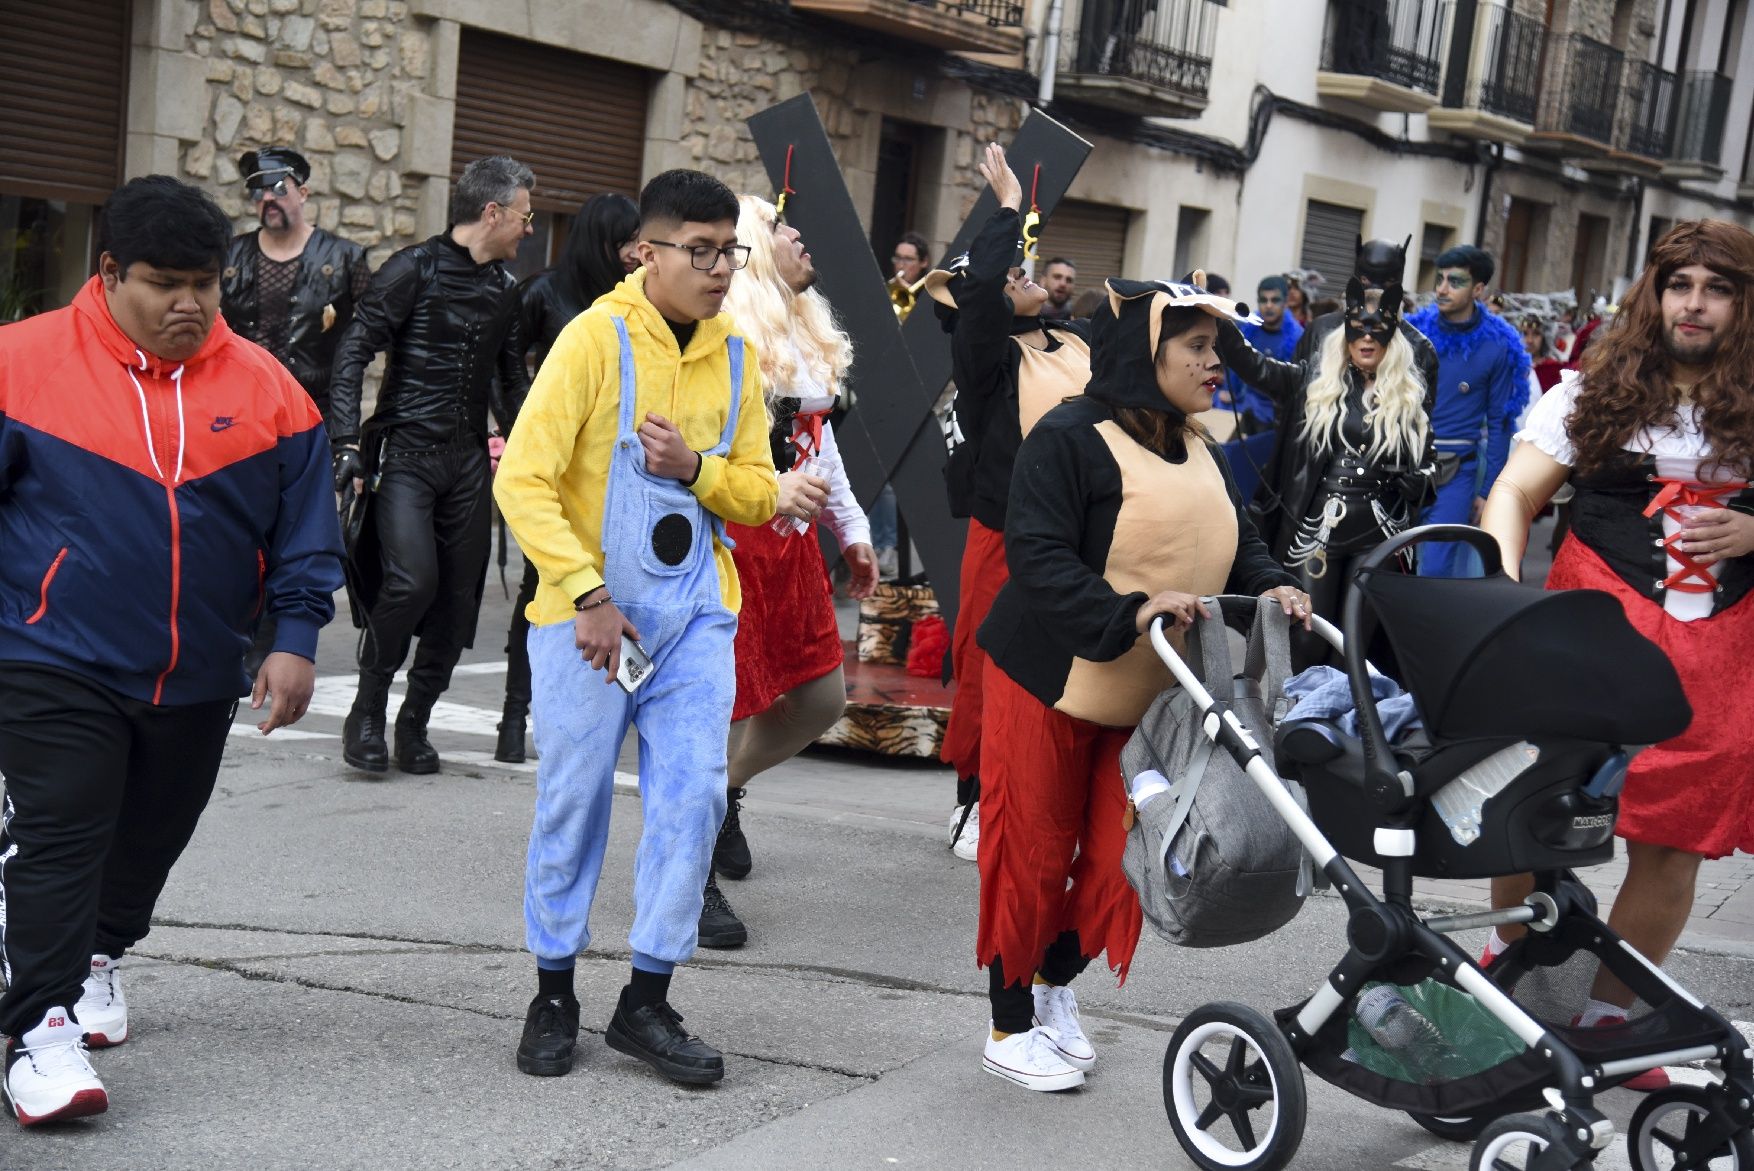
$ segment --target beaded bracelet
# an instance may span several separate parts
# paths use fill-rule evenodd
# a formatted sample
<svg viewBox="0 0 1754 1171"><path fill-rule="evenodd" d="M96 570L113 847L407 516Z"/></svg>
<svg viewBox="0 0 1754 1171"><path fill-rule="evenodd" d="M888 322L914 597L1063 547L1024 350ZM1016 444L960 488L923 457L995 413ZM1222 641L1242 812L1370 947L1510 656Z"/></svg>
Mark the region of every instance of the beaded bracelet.
<svg viewBox="0 0 1754 1171"><path fill-rule="evenodd" d="M605 591L602 598L594 602L574 601L575 612L583 612L597 608L612 602L614 598Z"/></svg>

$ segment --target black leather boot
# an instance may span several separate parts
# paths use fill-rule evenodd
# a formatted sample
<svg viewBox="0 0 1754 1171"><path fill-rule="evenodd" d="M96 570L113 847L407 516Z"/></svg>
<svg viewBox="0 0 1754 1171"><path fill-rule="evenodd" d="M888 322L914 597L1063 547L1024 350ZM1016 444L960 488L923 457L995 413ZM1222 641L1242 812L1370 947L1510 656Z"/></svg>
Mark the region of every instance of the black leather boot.
<svg viewBox="0 0 1754 1171"><path fill-rule="evenodd" d="M508 702L503 713L502 720L498 725L498 735L494 759L503 763L523 763L526 759L526 712L525 707Z"/></svg>
<svg viewBox="0 0 1754 1171"><path fill-rule="evenodd" d="M420 693L411 685L395 722L395 761L397 768L404 772L419 775L432 774L440 771L441 763L439 755L427 738L427 725L431 710L436 698Z"/></svg>
<svg viewBox="0 0 1754 1171"><path fill-rule="evenodd" d="M363 771L382 774L388 770L389 758L385 735L387 698L392 676L372 671L362 671L355 702L344 722L344 739L343 756L346 763Z"/></svg>

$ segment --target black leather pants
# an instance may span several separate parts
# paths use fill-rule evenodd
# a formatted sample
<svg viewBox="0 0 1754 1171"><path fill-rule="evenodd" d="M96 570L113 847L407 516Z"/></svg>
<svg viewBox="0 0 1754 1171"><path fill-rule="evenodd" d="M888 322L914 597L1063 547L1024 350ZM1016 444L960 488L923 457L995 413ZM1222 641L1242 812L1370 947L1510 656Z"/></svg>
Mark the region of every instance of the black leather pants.
<svg viewBox="0 0 1754 1171"><path fill-rule="evenodd" d="M445 690L463 649L472 644L490 552L491 517L489 465L484 443L467 441L440 448L389 452L383 462L381 479L372 505L382 556L382 585L371 614L360 658L361 671L392 675L401 665L418 630L420 647L407 674L409 699L422 698L429 704Z"/></svg>
<svg viewBox="0 0 1754 1171"><path fill-rule="evenodd" d="M508 634L508 659L505 698L505 713L515 717L527 716L531 698L531 677L527 639L529 624L525 608L533 601L538 585L538 574L535 566L527 561L513 607Z"/></svg>

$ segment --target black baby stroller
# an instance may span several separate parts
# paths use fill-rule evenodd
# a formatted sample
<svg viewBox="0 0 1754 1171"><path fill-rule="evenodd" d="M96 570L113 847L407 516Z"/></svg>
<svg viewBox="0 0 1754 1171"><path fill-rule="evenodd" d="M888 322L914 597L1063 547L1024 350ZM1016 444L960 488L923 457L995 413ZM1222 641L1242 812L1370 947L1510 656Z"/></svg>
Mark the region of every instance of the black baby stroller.
<svg viewBox="0 0 1754 1171"><path fill-rule="evenodd" d="M1170 1041L1162 1075L1166 1109L1182 1148L1201 1168L1263 1170L1288 1166L1303 1135L1305 1105L1302 1066L1360 1098L1407 1114L1441 1137L1474 1142L1471 1168L1559 1171L1588 1167L1613 1138L1614 1124L1594 1107L1594 1095L1650 1068L1715 1061L1722 1078L1709 1086L1677 1085L1646 1097L1631 1119L1627 1147L1633 1168L1754 1168L1754 1054L1733 1025L1616 937L1570 869L1611 859L1617 796L1632 750L1677 735L1691 717L1673 670L1659 650L1635 632L1614 599L1594 591L1540 591L1508 580L1491 537L1465 526L1426 526L1386 541L1363 562L1340 631L1318 622L1322 635L1344 655L1360 735L1351 737L1332 721L1281 720L1271 747L1278 771L1307 789L1308 814L1230 709L1230 681L1202 681L1153 623L1151 641L1193 702L1206 736L1239 763L1284 820L1349 910L1346 953L1313 997L1269 1016L1238 1004L1212 1002L1189 1013ZM1398 994L1432 989L1502 1043L1484 1066L1438 1065L1435 1077L1375 1072L1359 1053L1366 986ZM1536 888L1523 905L1497 912L1422 918L1410 905L1414 877L1476 878L1532 871ZM1391 641L1423 721L1424 732L1391 747L1374 704L1364 649L1373 617ZM1427 540L1465 541L1477 549L1488 570L1482 579L1417 578L1383 570L1398 551ZM1599 964L1635 991L1639 1001L1617 1027L1573 1028ZM1483 972L1448 933L1503 924L1526 924L1530 930ZM1348 858L1383 870L1381 898L1361 883ZM1256 599L1219 599L1227 617L1255 614Z"/></svg>

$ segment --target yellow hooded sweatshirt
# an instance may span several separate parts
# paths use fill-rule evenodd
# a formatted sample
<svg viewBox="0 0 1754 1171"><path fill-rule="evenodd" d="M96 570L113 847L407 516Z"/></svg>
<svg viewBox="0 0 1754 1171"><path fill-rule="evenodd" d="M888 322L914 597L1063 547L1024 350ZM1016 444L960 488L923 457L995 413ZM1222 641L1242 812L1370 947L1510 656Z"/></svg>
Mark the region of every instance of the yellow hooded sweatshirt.
<svg viewBox="0 0 1754 1171"><path fill-rule="evenodd" d="M620 387L619 344L612 318L626 318L637 374L636 421L653 412L678 425L689 447L701 452L719 443L730 407L729 364L725 341L735 330L727 314L699 322L686 350L679 355L675 333L645 295L643 269L633 273L563 329L544 360L507 443L494 480L494 495L519 545L539 572L540 585L526 616L539 625L572 620L576 598L604 584L601 530L607 484L619 423ZM778 491L757 359L747 346L740 411L728 457L705 457L691 492L708 511L729 522L755 526L774 516ZM731 553L714 537L714 551L724 603L734 613L740 608L741 592Z"/></svg>

